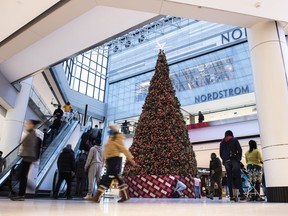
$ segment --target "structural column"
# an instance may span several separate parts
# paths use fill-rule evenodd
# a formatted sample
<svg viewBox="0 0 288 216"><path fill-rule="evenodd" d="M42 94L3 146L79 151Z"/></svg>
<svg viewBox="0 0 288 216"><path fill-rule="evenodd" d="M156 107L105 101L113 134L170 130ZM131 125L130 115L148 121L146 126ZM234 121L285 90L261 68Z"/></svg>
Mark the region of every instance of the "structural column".
<svg viewBox="0 0 288 216"><path fill-rule="evenodd" d="M287 78L288 62L288 49L284 31L278 23L273 21L267 21L255 25L248 30L248 38L252 63L256 98L258 116L264 165L264 169L267 191L267 196L268 202L288 202L288 172L286 171L288 166L288 82Z"/></svg>
<svg viewBox="0 0 288 216"><path fill-rule="evenodd" d="M1 139L1 149L3 152L5 157L5 155L6 155L14 148L19 144L22 134L23 129L23 125L25 118L27 108L30 95L31 88L32 86L33 78L31 77L21 82L21 90L18 94L17 96L15 105L13 109L8 110L6 116L3 127L3 131L2 133L3 137Z"/></svg>

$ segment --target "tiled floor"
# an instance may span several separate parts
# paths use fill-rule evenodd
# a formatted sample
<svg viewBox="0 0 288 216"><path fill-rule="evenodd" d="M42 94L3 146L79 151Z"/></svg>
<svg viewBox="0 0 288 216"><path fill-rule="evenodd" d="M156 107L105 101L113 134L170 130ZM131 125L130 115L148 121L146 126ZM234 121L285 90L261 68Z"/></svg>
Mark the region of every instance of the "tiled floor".
<svg viewBox="0 0 288 216"><path fill-rule="evenodd" d="M115 199L109 200L107 199L98 204L82 200L70 200L30 199L23 201L14 202L4 198L0 198L0 216L18 216L22 215L33 216L61 216L109 216L165 216L187 216L191 215L196 216L244 216L262 216L266 215L273 216L288 216L288 204L276 203L269 203L263 202L259 203L253 202L248 202L232 203L226 199L222 201L214 200L214 201L204 199L200 200L188 199L132 199L125 203L118 204Z"/></svg>

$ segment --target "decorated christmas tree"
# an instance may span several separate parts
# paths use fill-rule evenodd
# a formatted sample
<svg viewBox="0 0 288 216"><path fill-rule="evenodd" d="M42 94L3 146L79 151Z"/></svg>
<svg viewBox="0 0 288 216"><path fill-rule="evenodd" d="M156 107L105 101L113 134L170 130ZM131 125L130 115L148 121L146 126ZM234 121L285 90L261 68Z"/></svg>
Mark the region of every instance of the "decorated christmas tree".
<svg viewBox="0 0 288 216"><path fill-rule="evenodd" d="M196 174L197 170L197 164L192 145L189 139L188 132L180 107L180 103L175 94L172 83L169 76L169 69L165 54L162 49L160 50L157 61L154 75L151 81L147 96L144 104L142 113L139 119L132 145L129 149L133 155L137 165L133 167L127 162L124 171L123 176L150 175L167 175L192 176Z"/></svg>

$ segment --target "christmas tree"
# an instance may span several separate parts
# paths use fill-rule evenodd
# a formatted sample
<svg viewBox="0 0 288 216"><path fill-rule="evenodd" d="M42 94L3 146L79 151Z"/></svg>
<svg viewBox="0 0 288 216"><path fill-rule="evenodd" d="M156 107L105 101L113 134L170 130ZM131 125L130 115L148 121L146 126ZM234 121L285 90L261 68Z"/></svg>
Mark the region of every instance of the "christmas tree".
<svg viewBox="0 0 288 216"><path fill-rule="evenodd" d="M169 76L169 69L164 51L160 49L154 75L150 83L147 96L143 106L143 110L138 123L132 145L129 149L133 155L137 165L133 167L130 163L126 163L123 175L125 176L148 175L167 175L192 176L197 173L197 164L192 144L190 142L186 125L180 109L180 103L175 94L175 91Z"/></svg>

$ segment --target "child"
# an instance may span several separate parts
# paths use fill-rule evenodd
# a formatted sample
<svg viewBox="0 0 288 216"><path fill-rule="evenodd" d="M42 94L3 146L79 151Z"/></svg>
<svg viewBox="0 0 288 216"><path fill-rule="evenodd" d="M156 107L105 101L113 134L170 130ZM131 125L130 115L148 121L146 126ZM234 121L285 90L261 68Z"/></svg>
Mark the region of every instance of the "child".
<svg viewBox="0 0 288 216"><path fill-rule="evenodd" d="M201 179L200 179L198 174L195 178L194 176L194 189L195 199L197 198L201 198Z"/></svg>

